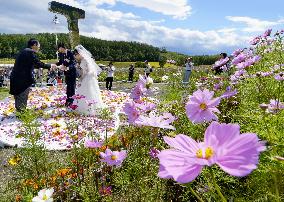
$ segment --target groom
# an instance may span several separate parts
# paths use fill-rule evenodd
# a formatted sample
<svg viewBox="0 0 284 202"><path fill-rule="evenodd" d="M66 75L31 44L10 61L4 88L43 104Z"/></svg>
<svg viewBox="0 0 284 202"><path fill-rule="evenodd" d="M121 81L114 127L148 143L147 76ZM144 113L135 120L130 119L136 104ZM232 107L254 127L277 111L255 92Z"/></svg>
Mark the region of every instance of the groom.
<svg viewBox="0 0 284 202"><path fill-rule="evenodd" d="M74 100L74 99L71 97L75 95L76 81L76 61L72 52L65 47L64 43L59 43L58 46L58 52L59 62L55 64L57 65L61 65L65 66L61 69L64 69L65 79L65 80L67 87L66 91L67 97L65 104L66 107L71 106Z"/></svg>
<svg viewBox="0 0 284 202"><path fill-rule="evenodd" d="M15 101L15 107L18 112L21 112L26 109L28 97L30 90L30 88L35 81L33 74L35 68L55 69L57 65L53 64L46 64L42 62L37 58L36 53L40 48L40 42L35 39L30 39L28 42L27 47L18 54L10 77L10 94L14 95Z"/></svg>

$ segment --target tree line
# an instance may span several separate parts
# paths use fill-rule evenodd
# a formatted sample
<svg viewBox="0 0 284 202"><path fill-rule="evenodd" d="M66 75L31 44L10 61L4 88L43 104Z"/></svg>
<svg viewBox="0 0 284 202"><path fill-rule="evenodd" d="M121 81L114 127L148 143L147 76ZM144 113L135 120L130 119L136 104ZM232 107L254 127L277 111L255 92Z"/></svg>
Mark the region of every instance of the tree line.
<svg viewBox="0 0 284 202"><path fill-rule="evenodd" d="M163 48L158 48L147 44L135 42L115 41L111 41L103 40L91 37L80 36L80 41L83 46L91 52L95 60L106 61L131 62L136 61L143 61L147 60L149 61L158 62L159 61L161 65L168 59L172 59L177 61L177 65L181 65L184 64L185 59L188 55L170 52ZM31 38L35 38L40 41L41 46L41 50L39 53L39 59L52 59L56 58L56 50L57 48L55 44L56 37L55 34L47 33L40 33L38 34L0 34L0 58L15 58L18 52L26 47L27 41ZM204 55L202 56L192 56L196 66L197 65L210 65L214 63L217 57L218 56L212 56ZM67 47L70 47L69 39L69 35L64 33L57 34L58 42L62 42L66 44Z"/></svg>

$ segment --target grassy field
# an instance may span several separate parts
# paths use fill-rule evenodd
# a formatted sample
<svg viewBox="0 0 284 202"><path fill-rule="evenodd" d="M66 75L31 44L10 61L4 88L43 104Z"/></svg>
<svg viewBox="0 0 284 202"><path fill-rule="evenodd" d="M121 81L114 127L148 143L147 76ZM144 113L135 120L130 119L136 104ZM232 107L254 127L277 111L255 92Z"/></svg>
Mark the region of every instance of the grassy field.
<svg viewBox="0 0 284 202"><path fill-rule="evenodd" d="M128 67L132 64L135 64L135 62L113 62L115 67L119 68L123 68ZM15 60L13 59L4 58L0 58L0 64L14 64ZM159 62L149 62L152 67L157 68L159 67ZM48 60L42 60L43 62L48 63L54 63L58 60L54 59L50 59ZM110 61L96 61L97 64L101 64L108 65ZM169 64L165 64L164 68L165 67L176 67L175 65Z"/></svg>
<svg viewBox="0 0 284 202"><path fill-rule="evenodd" d="M7 97L8 95L9 97L9 92L8 94L9 90L8 88L0 88L0 100L1 100Z"/></svg>

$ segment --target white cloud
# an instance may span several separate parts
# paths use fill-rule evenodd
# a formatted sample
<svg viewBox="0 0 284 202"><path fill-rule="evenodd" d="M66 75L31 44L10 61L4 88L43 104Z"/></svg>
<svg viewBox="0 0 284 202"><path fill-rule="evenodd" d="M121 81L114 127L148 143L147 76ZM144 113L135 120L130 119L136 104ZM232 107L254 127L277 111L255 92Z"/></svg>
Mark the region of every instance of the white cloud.
<svg viewBox="0 0 284 202"><path fill-rule="evenodd" d="M165 20L157 21L147 21L131 12L126 13L119 11L114 11L111 7L107 9L103 9L98 6L104 4L112 6L119 0L101 0L97 1L93 0L86 1L64 0L58 0L61 2L84 9L86 12L86 19L79 20L80 34L108 40L113 40L136 41L153 45L159 47L165 47L173 51L195 54L210 54L227 51L231 51L235 48L244 47L250 38L247 33L238 32L237 28L227 28L225 27L221 29L202 31L195 29L170 28L163 24ZM0 33L25 33L54 32L54 28L51 22L54 14L49 12L47 7L49 0L35 1L35 8L30 1L14 0L3 2L0 8ZM58 32L68 32L67 25L65 17L58 15L61 22L58 26ZM243 18L239 18L228 16L227 19L237 22L248 22L248 18ZM173 1L173 3L182 7L186 1ZM155 2L162 6L162 0L149 0L149 2ZM165 0L165 4L170 5L169 0ZM149 5L147 0L144 6ZM134 3L140 1L133 0ZM14 8L12 9L4 9L6 8Z"/></svg>
<svg viewBox="0 0 284 202"><path fill-rule="evenodd" d="M79 3L78 1L72 0L59 0L59 2L64 3L81 8L83 7L86 9L90 10L104 4L108 5L113 6L118 2L119 2L137 7L144 8L154 12L160 13L164 15L171 16L175 19L186 19L191 13L192 8L191 7L187 2L187 0L89 0Z"/></svg>
<svg viewBox="0 0 284 202"><path fill-rule="evenodd" d="M262 20L255 18L248 17L242 16L226 16L226 20L227 19L234 22L243 23L246 25L242 30L242 31L247 32L261 32L269 28L273 27L277 25L283 24L284 19L282 19L275 21L270 21Z"/></svg>
<svg viewBox="0 0 284 202"><path fill-rule="evenodd" d="M152 11L166 15L171 16L176 19L186 19L191 13L192 8L191 7L187 2L187 0L116 0L120 2L138 7L145 8Z"/></svg>

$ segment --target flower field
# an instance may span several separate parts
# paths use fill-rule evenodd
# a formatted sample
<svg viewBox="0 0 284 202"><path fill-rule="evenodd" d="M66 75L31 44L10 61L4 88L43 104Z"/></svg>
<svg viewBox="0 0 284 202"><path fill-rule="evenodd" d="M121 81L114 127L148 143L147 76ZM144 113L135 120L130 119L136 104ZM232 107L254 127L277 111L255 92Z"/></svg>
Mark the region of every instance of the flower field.
<svg viewBox="0 0 284 202"><path fill-rule="evenodd" d="M64 95L65 89L58 87L60 88L49 87L51 88L34 88L30 94L29 99L28 107L32 108L37 114L37 119L35 120L39 126L39 131L37 132L44 134L40 139L40 142L49 150L63 150L72 148L72 136L78 136L77 139L84 142L85 135L92 130L96 132L100 138L105 138L106 133L109 137L118 128L119 124L118 116L125 101L129 96L125 93L115 93L108 91L103 91L102 93L105 103L109 106L110 112L112 115L111 119L106 121L99 117L90 117L78 114L75 110L64 108L65 99ZM7 146L15 146L22 147L25 143L25 138L21 135L25 133L25 130L22 126L22 121L16 118L14 111L14 100L9 97L2 102L1 101L0 118L1 119L0 126L0 144ZM68 123L71 123L79 126L74 130L70 131L68 127ZM75 98L74 107L76 104L76 100ZM106 129L106 124L107 126L107 132Z"/></svg>
<svg viewBox="0 0 284 202"><path fill-rule="evenodd" d="M0 128L2 144L14 146L12 155L6 159L5 168L12 174L1 197L8 201L158 201L284 201L284 141L283 137L284 103L283 84L284 80L283 35L284 31L268 31L250 41L250 47L233 51L230 65L219 74L198 69L193 71L189 84L182 84L180 72L164 72L161 78L165 84L165 92L154 99L153 79L141 76L130 93L102 91L103 97L109 108L91 117L79 115L76 110L63 108L64 92L62 88L34 88L31 94L28 110L17 119L13 113L13 102L11 98L4 99L1 103L1 124ZM63 150L58 157L53 154L56 149Z"/></svg>

